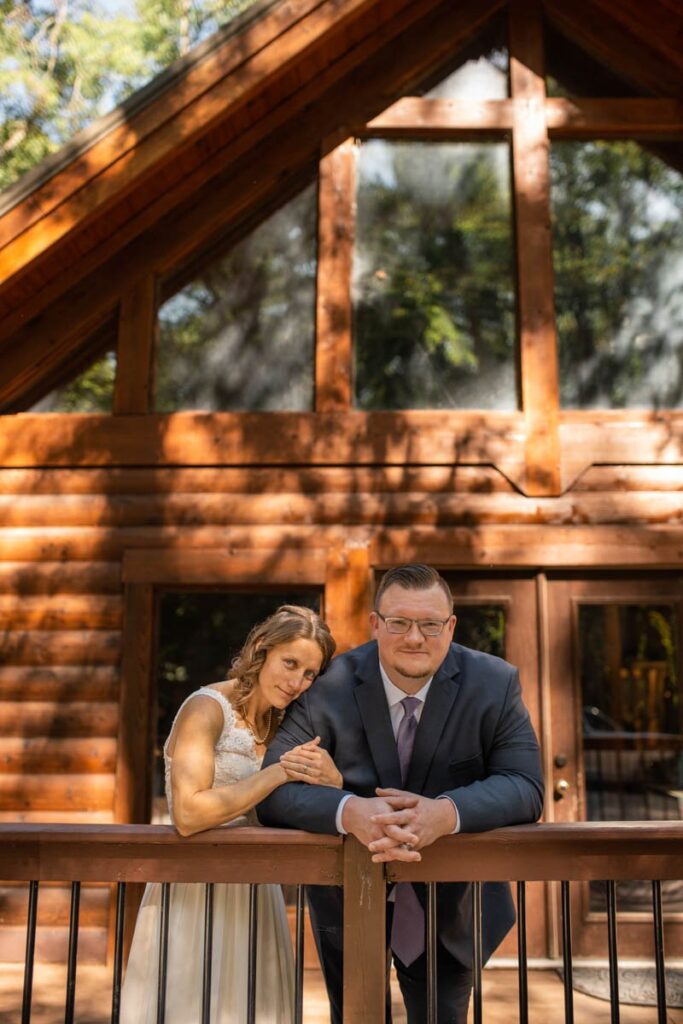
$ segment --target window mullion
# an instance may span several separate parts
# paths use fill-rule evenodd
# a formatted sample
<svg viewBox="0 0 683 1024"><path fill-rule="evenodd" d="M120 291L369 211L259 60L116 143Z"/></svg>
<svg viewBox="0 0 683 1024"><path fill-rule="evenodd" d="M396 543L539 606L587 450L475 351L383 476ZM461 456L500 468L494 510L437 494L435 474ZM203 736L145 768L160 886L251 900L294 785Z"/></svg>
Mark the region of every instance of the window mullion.
<svg viewBox="0 0 683 1024"><path fill-rule="evenodd" d="M516 232L521 397L526 426L526 492L530 494L556 494L560 492L559 385L552 254L550 199L549 146L545 115L545 87L542 14L538 0L519 0L510 6L510 60L511 90L514 108L512 141L513 185Z"/></svg>

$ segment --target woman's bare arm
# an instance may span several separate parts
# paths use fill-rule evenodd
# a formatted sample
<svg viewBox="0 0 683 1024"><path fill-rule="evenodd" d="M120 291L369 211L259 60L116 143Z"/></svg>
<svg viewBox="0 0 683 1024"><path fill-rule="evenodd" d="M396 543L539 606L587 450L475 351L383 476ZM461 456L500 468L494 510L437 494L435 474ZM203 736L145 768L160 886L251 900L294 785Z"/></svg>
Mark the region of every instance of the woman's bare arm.
<svg viewBox="0 0 683 1024"><path fill-rule="evenodd" d="M222 730L224 720L222 708L210 697L198 696L188 703L176 722L172 756L171 779L174 824L180 834L186 836L226 823L244 814L288 779L282 765L271 765L238 782L214 788L214 749Z"/></svg>

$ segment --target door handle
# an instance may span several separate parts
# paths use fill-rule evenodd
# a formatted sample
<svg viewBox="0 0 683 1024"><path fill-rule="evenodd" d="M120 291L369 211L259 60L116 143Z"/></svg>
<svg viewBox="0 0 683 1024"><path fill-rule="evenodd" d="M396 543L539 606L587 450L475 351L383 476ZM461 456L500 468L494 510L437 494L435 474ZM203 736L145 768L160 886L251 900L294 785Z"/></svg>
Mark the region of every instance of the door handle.
<svg viewBox="0 0 683 1024"><path fill-rule="evenodd" d="M558 801L563 799L570 788L570 783L565 779L560 779L555 783L554 790L554 799Z"/></svg>

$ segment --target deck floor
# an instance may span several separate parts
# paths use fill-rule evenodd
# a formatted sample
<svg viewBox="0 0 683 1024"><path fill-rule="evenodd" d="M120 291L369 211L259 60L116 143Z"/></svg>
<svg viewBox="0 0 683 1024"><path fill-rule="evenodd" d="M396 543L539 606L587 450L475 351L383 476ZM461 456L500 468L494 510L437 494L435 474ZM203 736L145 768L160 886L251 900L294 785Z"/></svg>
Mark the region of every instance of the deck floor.
<svg viewBox="0 0 683 1024"><path fill-rule="evenodd" d="M108 1024L110 1019L111 971L105 967L84 965L78 968L75 1019L78 1024ZM62 965L36 964L31 1024L62 1024L64 1017L65 970ZM503 969L485 970L483 998L485 1024L514 1024L518 1019L518 1002L516 972ZM553 1024L564 1020L562 983L552 971L531 971L529 978L529 1018L532 1024ZM0 1024L20 1024L23 975L23 966L0 964ZM305 1024L329 1024L329 1010L321 975L318 970L308 969L305 975ZM610 1003L574 992L575 1019L578 1024L610 1024ZM620 1024L657 1024L656 1008L621 1005ZM394 984L394 1024L405 1024L406 1019L398 990ZM683 1024L683 1009L669 1009L667 1017L668 1024Z"/></svg>

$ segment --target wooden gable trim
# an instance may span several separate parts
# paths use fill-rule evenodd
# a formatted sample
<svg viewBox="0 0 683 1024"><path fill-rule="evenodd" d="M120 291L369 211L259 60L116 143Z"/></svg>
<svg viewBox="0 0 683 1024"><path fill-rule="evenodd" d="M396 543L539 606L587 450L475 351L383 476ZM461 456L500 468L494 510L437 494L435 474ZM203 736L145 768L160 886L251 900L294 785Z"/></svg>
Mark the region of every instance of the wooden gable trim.
<svg viewBox="0 0 683 1024"><path fill-rule="evenodd" d="M30 388L35 377L60 362L114 310L120 296L143 271L167 274L201 245L224 233L227 225L252 217L255 209L270 205L282 193L292 194L292 183L309 181L320 157L320 143L339 122L364 120L393 101L410 81L420 77L461 43L501 5L502 0L467 0L455 10L446 0L409 3L406 13L394 17L388 26L380 25L375 36L364 38L342 60L302 88L293 99L228 146L228 151L206 159L202 174L214 174L210 188L202 188L197 173L183 184L189 195L184 206L160 217L172 200L163 194L142 213L148 234L133 238L140 225L137 220L123 226L92 252L78 257L61 273L59 279L26 299L25 305L6 317L0 331L2 373L0 377L0 405L15 404L22 393ZM406 67L396 63L396 34L410 40L410 61ZM268 169L255 181L253 167ZM49 314L35 311L49 301ZM95 265L106 258L110 261L99 268Z"/></svg>
<svg viewBox="0 0 683 1024"><path fill-rule="evenodd" d="M25 237L22 249L11 248L0 257L0 276L8 276L5 262L24 254L27 261L110 200L114 194L120 194L152 167L177 156L186 140L206 132L212 122L252 100L255 92L262 90L267 76L282 73L291 61L303 55L317 37L333 29L341 31L347 19L363 12L371 0L345 0L333 5L323 0L292 0L278 4L242 32L231 33L225 43L195 66L162 95L127 122L116 127L79 158L0 219L0 235L3 247L60 208L59 219L50 229L45 224L32 244Z"/></svg>
<svg viewBox="0 0 683 1024"><path fill-rule="evenodd" d="M583 0L580 5L568 3L564 0L543 0L545 10L555 27L598 61L654 96L679 97L683 95L683 58L680 54L677 60L666 59L659 48L658 37L671 20L671 13L655 0L645 5L652 13L651 32L634 34L624 24L621 17L621 2L610 4L608 14L600 0ZM660 30L653 35L652 28L658 24Z"/></svg>
<svg viewBox="0 0 683 1024"><path fill-rule="evenodd" d="M61 269L50 254L53 249L69 242L80 256L108 243L112 231L136 221L135 235L183 199L197 194L210 175L224 172L229 161L246 152L290 116L303 103L314 103L317 95L352 68L371 57L373 50L417 22L439 4L439 0L397 0L384 20L365 21L376 6L375 0L324 0L306 17L301 19L221 81L140 144L107 167L46 218L29 227L0 251L0 313L10 311L6 294L11 282L14 301L28 297L30 282L22 283L21 275L42 272L41 287ZM312 0L296 0L295 6L309 5ZM347 87L345 95L348 102L354 92ZM150 221L150 198L156 211ZM488 0L486 7L501 5Z"/></svg>
<svg viewBox="0 0 683 1024"><path fill-rule="evenodd" d="M119 417L79 414L21 414L0 418L0 463L8 468L63 467L279 466L314 467L390 465L442 467L495 466L525 494L525 420L522 413L412 410L400 412L261 413L177 413ZM683 411L649 413L637 410L576 411L564 410L559 413L560 461L563 493L590 465L683 465Z"/></svg>

